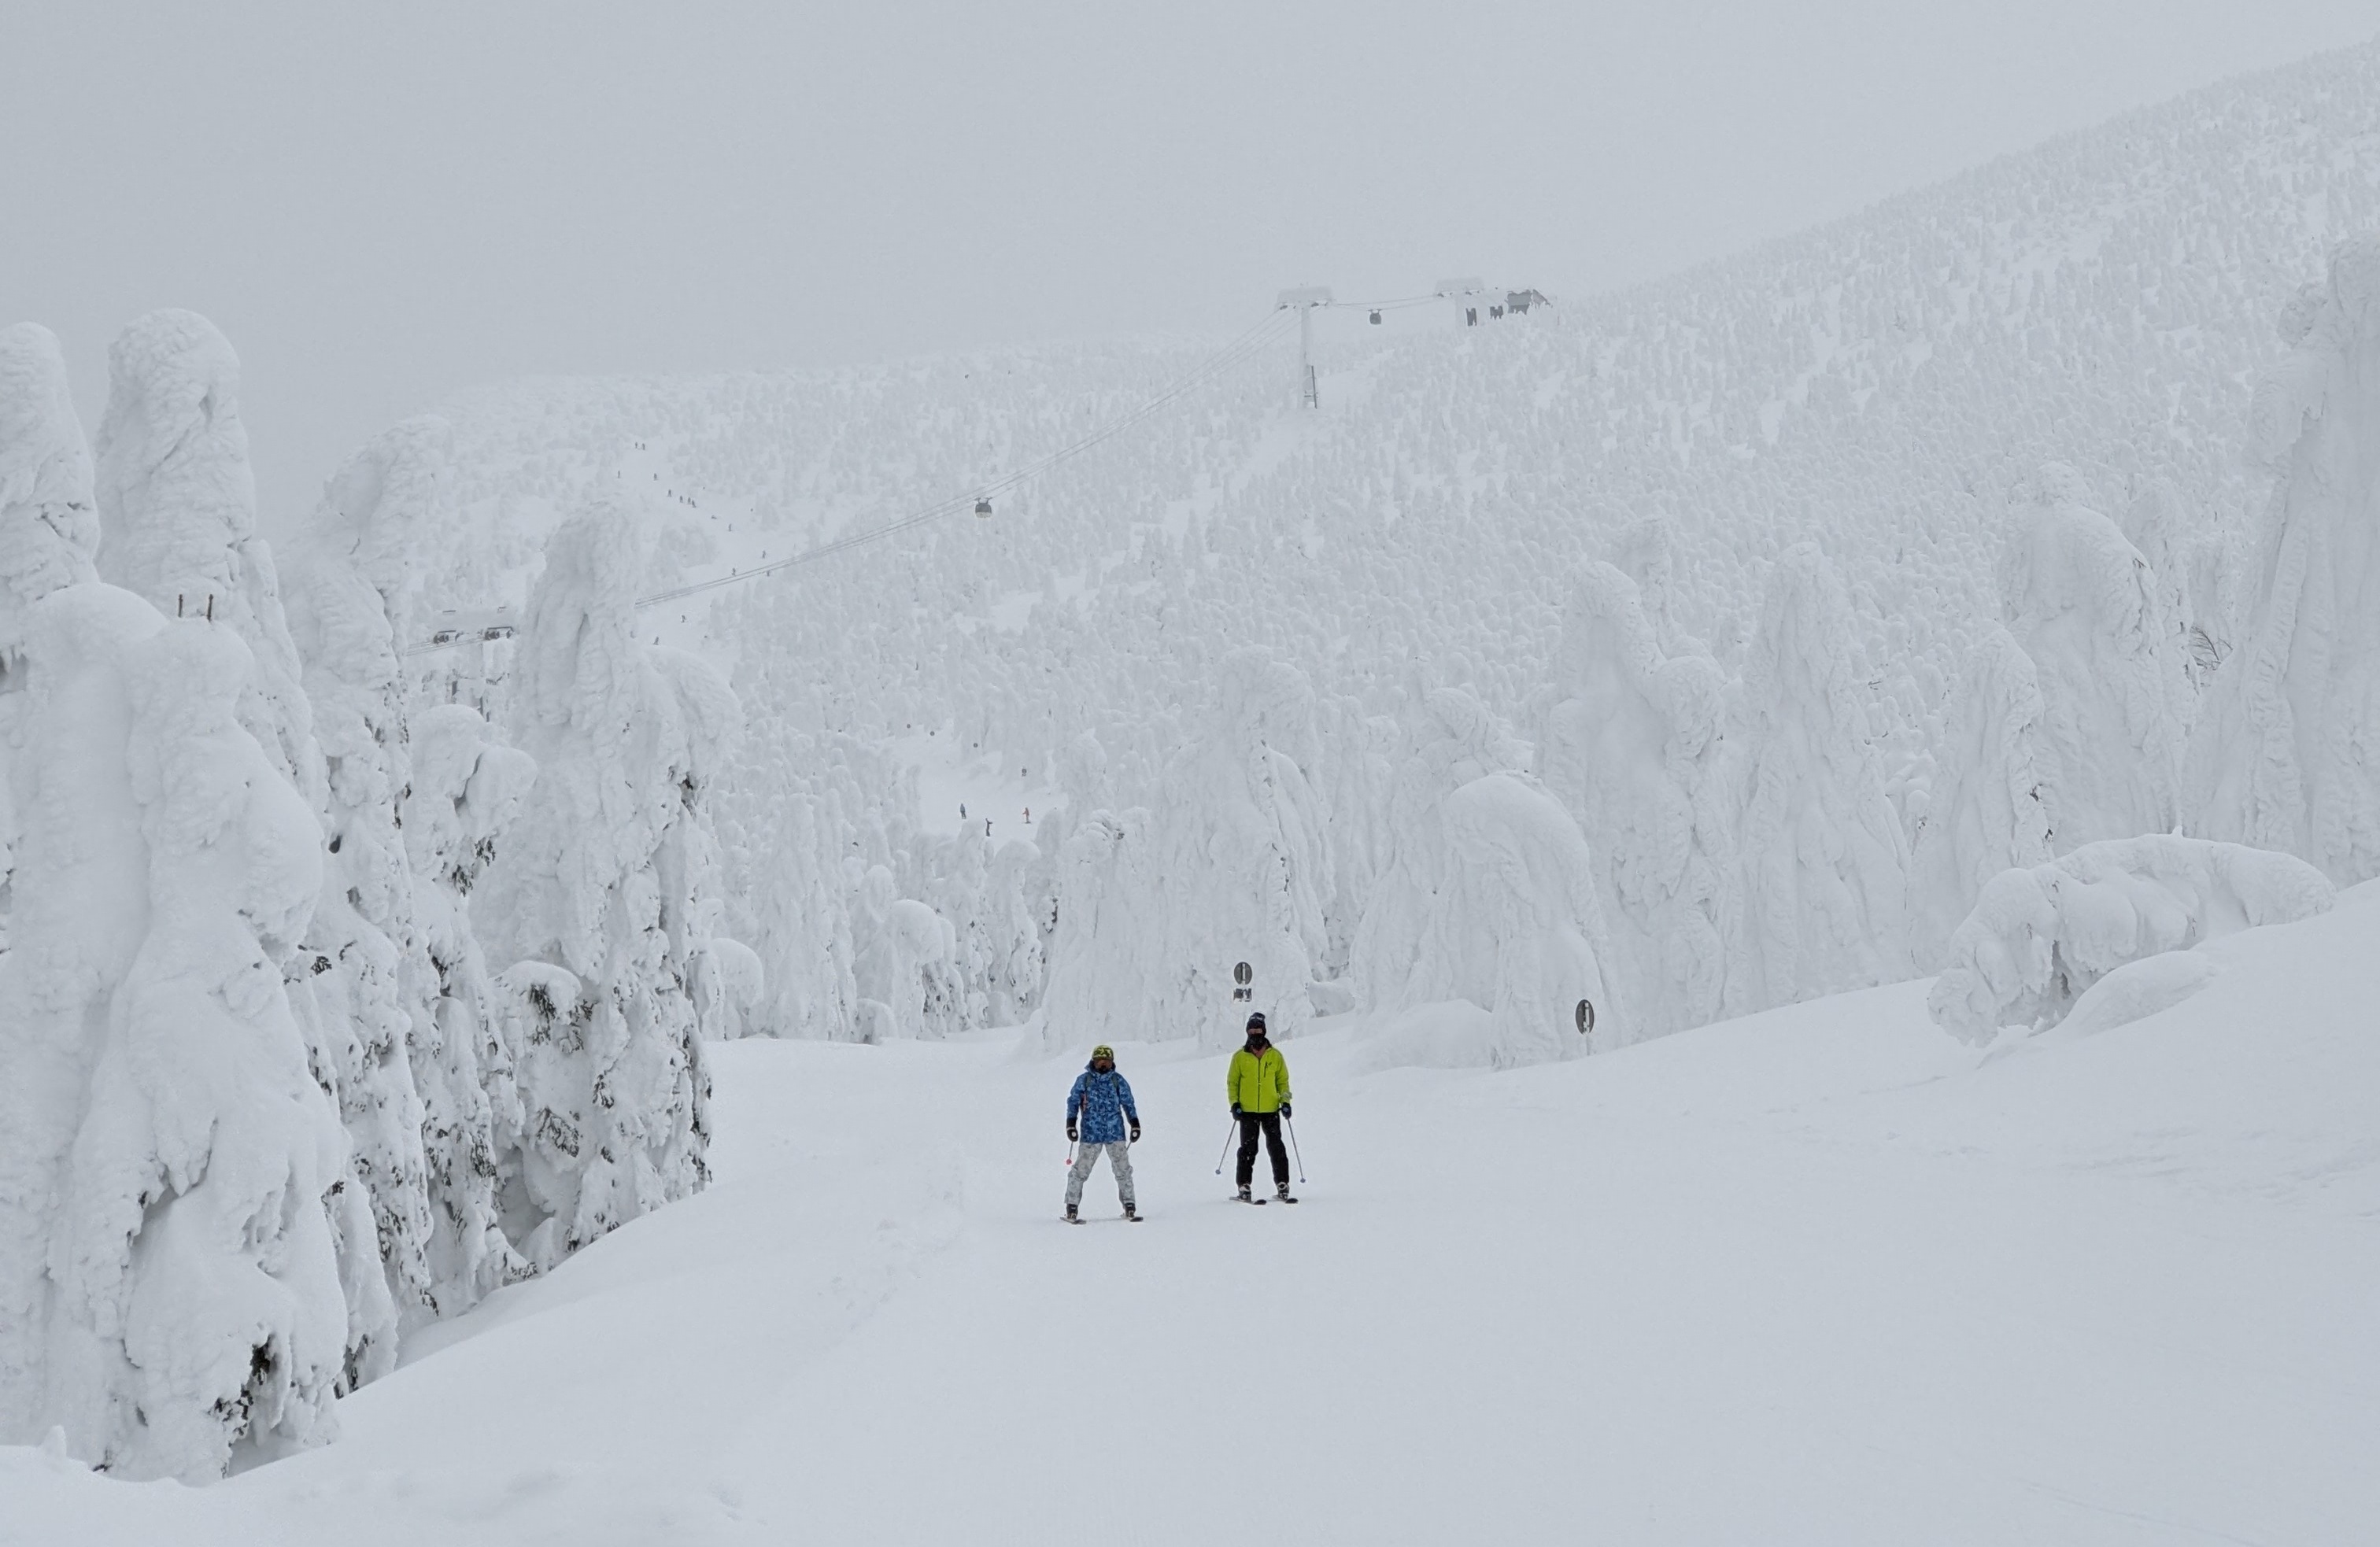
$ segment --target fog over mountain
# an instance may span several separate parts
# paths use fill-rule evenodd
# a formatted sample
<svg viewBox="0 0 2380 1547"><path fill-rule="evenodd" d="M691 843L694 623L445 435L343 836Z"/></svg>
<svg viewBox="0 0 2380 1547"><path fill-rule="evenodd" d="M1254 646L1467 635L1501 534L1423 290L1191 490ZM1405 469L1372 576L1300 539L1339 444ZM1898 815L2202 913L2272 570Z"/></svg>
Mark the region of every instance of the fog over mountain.
<svg viewBox="0 0 2380 1547"><path fill-rule="evenodd" d="M108 42L126 63L78 114L51 113L66 71L4 110L43 124L0 188L44 231L0 369L0 1542L992 1541L1080 1529L1088 1497L1147 1540L2129 1542L2351 1541L2378 1512L2374 997L2380 976L2380 40L2306 53L2336 16L2110 6L2082 16L1298 13L798 15L37 18L44 49ZM318 103L319 134L217 153ZM153 126L192 99L220 110L179 140ZM138 179L59 193L128 157Z"/></svg>

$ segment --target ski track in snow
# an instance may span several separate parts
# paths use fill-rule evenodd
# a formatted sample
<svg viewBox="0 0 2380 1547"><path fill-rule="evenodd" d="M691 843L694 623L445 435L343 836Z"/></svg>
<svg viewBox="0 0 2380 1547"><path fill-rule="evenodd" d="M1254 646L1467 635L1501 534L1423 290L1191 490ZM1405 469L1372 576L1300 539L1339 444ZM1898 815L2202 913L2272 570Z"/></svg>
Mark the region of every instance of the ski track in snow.
<svg viewBox="0 0 2380 1547"><path fill-rule="evenodd" d="M1588 1060L1500 1073L1408 1070L1354 1076L1367 1023L1344 1017L1290 1045L1308 1182L1298 1210L1236 1208L1212 1167L1227 1131L1216 1058L1117 1040L1148 1130L1135 1154L1146 1228L1060 1228L1065 1061L1018 1058L1013 1033L880 1048L762 1041L718 1047L718 1182L411 1343L406 1367L343 1404L344 1440L212 1489L105 1485L28 1449L0 1453L15 1541L285 1541L336 1526L346 1541L1030 1542L1088 1529L1119 1542L1208 1543L1250 1529L1306 1541L2313 1542L2352 1541L2379 1512L2380 1335L2366 1312L2380 1254L2380 1160L2358 1122L2380 1090L2380 1054L2361 1029L2380 970L2359 946L2380 923L2380 883L2350 890L2332 914L2215 941L2221 974L2181 1006L2089 1036L1964 1049L1929 1025L1922 981L1770 1011ZM1094 1223L1115 1218L1104 1165L1085 1195Z"/></svg>

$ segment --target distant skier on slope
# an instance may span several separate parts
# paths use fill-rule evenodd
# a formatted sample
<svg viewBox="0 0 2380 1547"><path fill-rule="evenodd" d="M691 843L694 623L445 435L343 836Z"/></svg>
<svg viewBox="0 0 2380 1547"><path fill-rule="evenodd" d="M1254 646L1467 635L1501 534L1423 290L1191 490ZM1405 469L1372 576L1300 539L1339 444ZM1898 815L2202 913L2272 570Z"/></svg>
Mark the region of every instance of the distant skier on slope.
<svg viewBox="0 0 2380 1547"><path fill-rule="evenodd" d="M1250 1195L1253 1174L1260 1133L1269 1150L1278 1200L1291 1204L1298 1201L1290 1192L1290 1162L1282 1142L1281 1120L1291 1115L1291 1088L1284 1058L1269 1041L1264 1014L1256 1011L1248 1018L1246 1043L1233 1054L1227 1070L1227 1096L1242 1134L1236 1170L1239 1202L1262 1203Z"/></svg>
<svg viewBox="0 0 2380 1547"><path fill-rule="evenodd" d="M1112 1049L1104 1044L1094 1048L1090 1059L1071 1088L1067 1104L1066 1134L1079 1147L1069 1176L1065 1203L1065 1220L1079 1224L1078 1208L1084 1188L1101 1151L1108 1154L1126 1221L1137 1221L1129 1146L1139 1139L1141 1130L1130 1085L1115 1068Z"/></svg>

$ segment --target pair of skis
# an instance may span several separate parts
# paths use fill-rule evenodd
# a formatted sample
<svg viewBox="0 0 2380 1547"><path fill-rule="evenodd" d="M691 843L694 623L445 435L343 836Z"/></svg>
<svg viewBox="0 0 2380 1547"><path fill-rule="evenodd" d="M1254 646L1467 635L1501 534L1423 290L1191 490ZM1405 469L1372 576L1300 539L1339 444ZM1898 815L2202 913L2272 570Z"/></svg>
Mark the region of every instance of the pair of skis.
<svg viewBox="0 0 2380 1547"><path fill-rule="evenodd" d="M1235 1197L1234 1201L1243 1201L1257 1207L1277 1200L1252 1196L1245 1200L1240 1200ZM1062 1222L1078 1225L1089 1223L1078 1215L1061 1215ZM1122 1217L1127 1222L1144 1222L1148 1216L1137 1212ZM1294 1196L1278 1196L1278 1201L1289 1204L1296 1204L1300 1200Z"/></svg>

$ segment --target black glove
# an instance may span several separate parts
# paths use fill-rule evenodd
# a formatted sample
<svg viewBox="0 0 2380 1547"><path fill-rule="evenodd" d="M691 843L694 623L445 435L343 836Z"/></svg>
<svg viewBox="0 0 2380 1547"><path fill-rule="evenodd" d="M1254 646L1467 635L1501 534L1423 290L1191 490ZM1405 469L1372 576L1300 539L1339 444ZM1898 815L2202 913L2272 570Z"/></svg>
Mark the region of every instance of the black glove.
<svg viewBox="0 0 2380 1547"><path fill-rule="evenodd" d="M1141 1136L1141 1130L1138 1124L1135 1123L1130 1127L1129 1139L1131 1142L1137 1142Z"/></svg>
<svg viewBox="0 0 2380 1547"><path fill-rule="evenodd" d="M1231 1111L1232 1116L1237 1118L1243 1116L1242 1105L1235 1101L1231 1106Z"/></svg>
<svg viewBox="0 0 2380 1547"><path fill-rule="evenodd" d="M1066 1136L1071 1143L1078 1140L1078 1132L1076 1125L1070 1122L1066 1129Z"/></svg>
<svg viewBox="0 0 2380 1547"><path fill-rule="evenodd" d="M1281 1117L1285 1119L1292 1118L1292 1109L1290 1102L1284 1101L1280 1108Z"/></svg>

